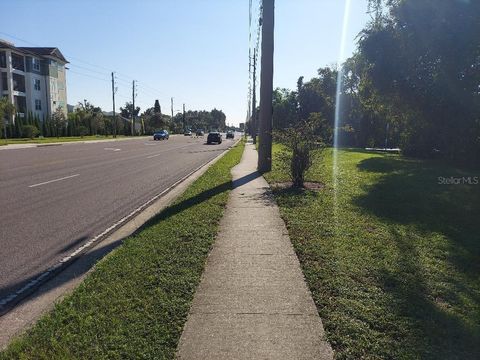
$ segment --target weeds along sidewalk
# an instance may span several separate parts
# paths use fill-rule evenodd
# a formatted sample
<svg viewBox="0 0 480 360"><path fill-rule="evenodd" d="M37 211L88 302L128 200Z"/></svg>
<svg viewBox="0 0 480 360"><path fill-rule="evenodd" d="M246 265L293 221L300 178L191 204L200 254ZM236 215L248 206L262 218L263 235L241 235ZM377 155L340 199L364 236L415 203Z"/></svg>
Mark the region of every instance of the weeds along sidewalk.
<svg viewBox="0 0 480 360"><path fill-rule="evenodd" d="M118 248L97 264L94 270L78 288L57 305L54 310L45 316L23 336L13 341L7 349L0 354L0 359L94 359L173 358L197 286L204 268L205 262L216 235L232 185L230 169L240 161L243 150L242 142L208 169L206 173L193 183L177 201L145 225L144 229L129 238Z"/></svg>
<svg viewBox="0 0 480 360"><path fill-rule="evenodd" d="M325 341L323 327L310 293L306 286L300 266L290 241L287 230L280 216L278 208L270 196L268 184L256 170L257 153L253 145L247 144L240 164L233 169L234 189L231 193L215 244L208 258L206 268L196 293L177 353L178 359L333 359L333 354L330 345Z"/></svg>

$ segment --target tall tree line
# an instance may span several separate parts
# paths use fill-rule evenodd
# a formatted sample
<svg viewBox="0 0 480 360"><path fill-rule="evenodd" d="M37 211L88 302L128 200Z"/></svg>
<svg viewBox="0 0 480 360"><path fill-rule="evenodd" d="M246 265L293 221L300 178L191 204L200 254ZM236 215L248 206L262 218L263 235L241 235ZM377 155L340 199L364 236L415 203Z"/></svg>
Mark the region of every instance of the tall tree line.
<svg viewBox="0 0 480 360"><path fill-rule="evenodd" d="M480 36L480 1L438 0L371 0L370 5L372 19L360 34L356 53L341 66L341 99L339 136L342 145L364 147L368 146L383 147L387 139L387 146L399 146L406 155L425 157L437 156L463 164L480 165ZM274 128L286 128L293 122L316 116L326 125L333 130L338 69L331 67L320 68L317 76L306 82L300 76L296 90L276 89L274 95Z"/></svg>

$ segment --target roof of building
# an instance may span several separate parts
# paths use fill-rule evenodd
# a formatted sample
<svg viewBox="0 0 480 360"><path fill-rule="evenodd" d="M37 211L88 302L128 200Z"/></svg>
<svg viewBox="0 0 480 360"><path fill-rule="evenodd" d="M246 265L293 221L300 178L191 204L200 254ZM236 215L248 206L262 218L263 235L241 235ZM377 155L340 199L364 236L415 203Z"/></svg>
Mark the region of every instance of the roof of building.
<svg viewBox="0 0 480 360"><path fill-rule="evenodd" d="M68 62L58 48L54 47L18 47L18 49L23 50L42 56L51 56L56 58L66 63L68 63Z"/></svg>
<svg viewBox="0 0 480 360"><path fill-rule="evenodd" d="M6 48L17 51L32 55L43 56L49 56L54 57L63 62L68 63L68 62L58 48L54 47L16 47L13 43L0 39L0 48Z"/></svg>

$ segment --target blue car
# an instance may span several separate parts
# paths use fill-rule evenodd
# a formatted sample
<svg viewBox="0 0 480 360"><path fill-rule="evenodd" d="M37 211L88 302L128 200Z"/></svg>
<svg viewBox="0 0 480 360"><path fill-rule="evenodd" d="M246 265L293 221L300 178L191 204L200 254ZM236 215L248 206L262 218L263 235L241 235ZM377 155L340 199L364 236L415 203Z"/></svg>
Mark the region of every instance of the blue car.
<svg viewBox="0 0 480 360"><path fill-rule="evenodd" d="M169 138L169 134L167 130L160 130L162 131L155 132L153 136L153 140L168 140Z"/></svg>

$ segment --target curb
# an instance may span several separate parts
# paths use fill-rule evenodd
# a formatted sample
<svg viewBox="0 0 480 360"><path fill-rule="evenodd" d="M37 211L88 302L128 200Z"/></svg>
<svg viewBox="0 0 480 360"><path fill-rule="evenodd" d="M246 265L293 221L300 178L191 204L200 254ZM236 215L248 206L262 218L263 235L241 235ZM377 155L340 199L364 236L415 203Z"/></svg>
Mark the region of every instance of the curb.
<svg viewBox="0 0 480 360"><path fill-rule="evenodd" d="M240 138L227 149L213 159L199 166L161 192L157 194L111 226L82 245L41 274L36 278L25 285L20 289L4 298L0 299L0 319L9 312L13 310L19 303L26 299L33 293L39 290L44 285L75 262L87 252L100 243L117 232L130 223L133 223L133 230L125 234L122 234L122 239L132 235L148 221L166 208L168 204L160 208L148 218L138 223L135 220L139 217L157 202L174 189L192 177L199 177L212 165L219 160L229 151L238 144ZM186 189L170 200L175 201Z"/></svg>

